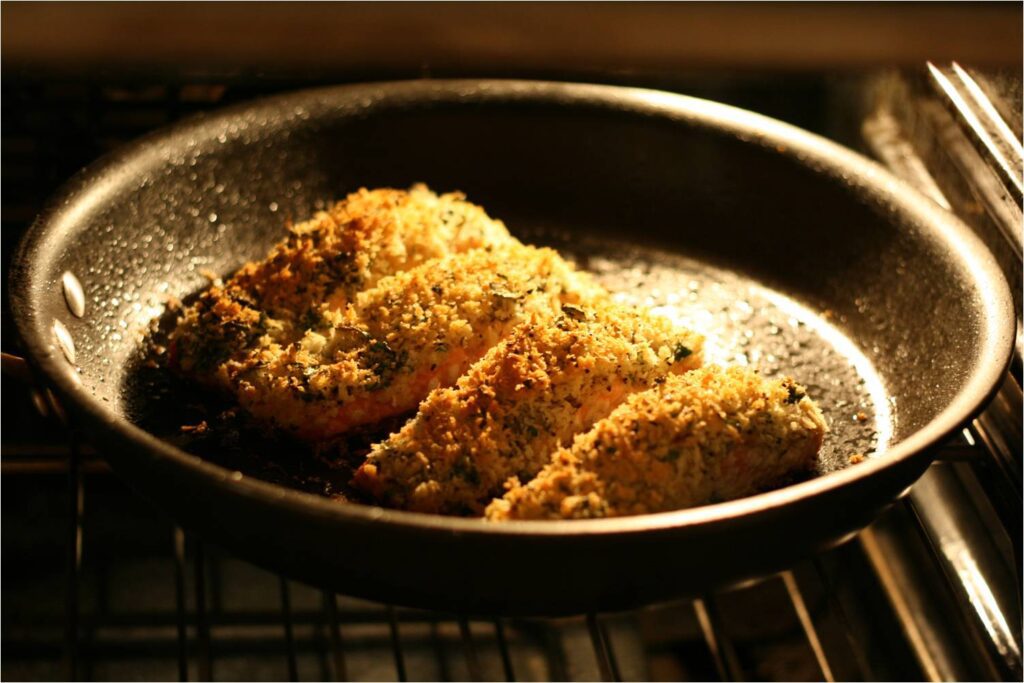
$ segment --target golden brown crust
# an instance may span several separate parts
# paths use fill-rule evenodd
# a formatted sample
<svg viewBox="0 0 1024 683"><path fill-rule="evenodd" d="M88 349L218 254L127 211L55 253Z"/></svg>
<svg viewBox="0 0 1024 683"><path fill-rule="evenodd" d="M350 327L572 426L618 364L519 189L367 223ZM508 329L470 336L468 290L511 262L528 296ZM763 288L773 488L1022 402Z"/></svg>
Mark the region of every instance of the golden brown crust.
<svg viewBox="0 0 1024 683"><path fill-rule="evenodd" d="M227 363L224 370L241 403L251 414L279 425L304 439L317 440L337 435L351 428L413 409L432 389L451 385L479 358L526 318L551 322L562 306L605 295L587 276L577 272L553 251L510 243L499 248L475 250L429 261L415 268L381 280L372 289L359 293L342 312L325 311L320 321L294 344L281 345L270 342L245 363Z"/></svg>
<svg viewBox="0 0 1024 683"><path fill-rule="evenodd" d="M311 306L326 302L330 308L341 309L358 292L373 287L383 277L407 270L432 259L477 248L500 245L512 240L503 224L490 218L480 207L465 201L462 193L451 193L438 196L420 184L407 191L391 189L360 190L309 220L290 227L287 238L273 249L265 260L245 265L228 283L252 295L260 309L272 316L285 319L305 313Z"/></svg>
<svg viewBox="0 0 1024 683"><path fill-rule="evenodd" d="M264 260L247 264L223 284L216 283L182 314L172 338L175 365L179 370L207 384L223 387L222 365L229 361L244 362L255 344L267 334L274 342L284 344L298 340L326 310L342 310L356 293L374 287L381 278L415 267L429 260L482 247L516 243L501 222L489 218L481 208L466 201L459 192L439 196L420 185L406 191L392 189L360 190L309 220L290 227L288 237L276 245Z"/></svg>
<svg viewBox="0 0 1024 683"><path fill-rule="evenodd" d="M697 334L676 328L666 319L600 299L588 305L568 308L556 322L535 319L522 325L472 367L453 388L435 390L423 401L415 418L372 451L363 467L358 471L354 483L386 505L420 511L463 514L481 514L486 503L512 475L528 480L547 463L553 450L613 410L630 392L641 390L670 373L686 371L700 364L703 339Z"/></svg>
<svg viewBox="0 0 1024 683"><path fill-rule="evenodd" d="M261 261L246 265L225 283L217 282L183 312L170 340L173 368L235 397L250 414L313 442L420 407L415 418L375 447L353 482L385 505L428 512L486 515L491 519L595 517L655 512L748 494L813 461L825 429L819 411L792 381L768 382L743 369L707 369L679 376L701 365L703 338L646 311L616 305L588 274L577 272L552 250L523 246L503 226L457 194L437 196L421 185L408 190L361 190L298 226Z"/></svg>
<svg viewBox="0 0 1024 683"><path fill-rule="evenodd" d="M669 377L663 384L633 395L587 433L577 436L570 448L560 448L537 477L524 486L514 482L502 499L491 502L486 511L489 520L607 517L665 511L749 495L813 463L826 430L824 418L802 388L789 380L766 380L747 368L734 367L726 369L711 366L683 375Z"/></svg>

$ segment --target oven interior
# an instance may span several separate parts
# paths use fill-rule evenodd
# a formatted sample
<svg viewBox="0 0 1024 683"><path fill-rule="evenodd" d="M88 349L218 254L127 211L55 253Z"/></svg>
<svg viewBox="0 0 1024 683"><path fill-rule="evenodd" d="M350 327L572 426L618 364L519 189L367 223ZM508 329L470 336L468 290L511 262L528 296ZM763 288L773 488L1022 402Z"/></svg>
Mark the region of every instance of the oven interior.
<svg viewBox="0 0 1024 683"><path fill-rule="evenodd" d="M841 546L748 586L630 612L551 620L467 619L457 614L418 611L330 594L254 567L181 530L108 470L101 453L80 440L44 387L5 381L2 450L4 584L2 677L9 679L494 680L883 680L1019 679L1021 675L1021 346L998 394L978 418L940 448L928 473L876 523ZM1020 74L1011 69L973 69L950 61L892 69L821 71L565 71L536 68L515 74L654 87L734 104L807 128L873 157L972 226L1000 261L1021 310ZM5 274L15 245L49 195L78 168L140 135L191 114L285 90L349 81L475 74L469 68L424 70L418 66L359 72L172 69L140 72L4 68L2 114L2 246ZM3 351L18 353L6 300L3 311Z"/></svg>

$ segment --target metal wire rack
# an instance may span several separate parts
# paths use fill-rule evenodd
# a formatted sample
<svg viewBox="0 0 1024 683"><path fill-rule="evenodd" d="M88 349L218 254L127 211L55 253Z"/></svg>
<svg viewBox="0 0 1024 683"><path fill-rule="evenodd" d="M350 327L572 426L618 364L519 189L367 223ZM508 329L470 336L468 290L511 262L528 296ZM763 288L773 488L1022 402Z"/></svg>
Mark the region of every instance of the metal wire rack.
<svg viewBox="0 0 1024 683"><path fill-rule="evenodd" d="M977 423L942 448L928 475L872 527L842 545L749 586L625 613L581 615L570 619L514 620L413 610L329 594L258 569L173 526L110 474L101 458L55 421L39 422L29 393L7 392L2 456L4 504L3 678L76 679L587 680L879 680L1019 679L1021 674L1019 417L1020 383L1010 385ZM4 128L4 243L8 248L50 189L79 163L150 128L217 103L254 94L213 83L114 86L58 83L5 89ZM1017 422L1017 455L1003 446L1009 432L998 425Z"/></svg>
<svg viewBox="0 0 1024 683"><path fill-rule="evenodd" d="M229 680L233 679L348 680L836 680L1001 678L1000 666L972 644L953 585L942 574L940 557L909 503L899 503L875 525L852 541L752 585L625 613L584 615L567 619L509 619L449 614L371 603L318 590L256 568L182 531L127 490L94 453L72 439L70 449L51 448L46 456L5 446L3 480L8 494L13 488L65 490L68 505L50 516L67 519L66 529L34 540L48 542L50 553L66 545L66 570L19 582L17 592L4 591L4 676L32 678ZM946 458L934 468L955 468L973 448L964 435L945 450ZM43 592L50 595L43 605L29 604Z"/></svg>

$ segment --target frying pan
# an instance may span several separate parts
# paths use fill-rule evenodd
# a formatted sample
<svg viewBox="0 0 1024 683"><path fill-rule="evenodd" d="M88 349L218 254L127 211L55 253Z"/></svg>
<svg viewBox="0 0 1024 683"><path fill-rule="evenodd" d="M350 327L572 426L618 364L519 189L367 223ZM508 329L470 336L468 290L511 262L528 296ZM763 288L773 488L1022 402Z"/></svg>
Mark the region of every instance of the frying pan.
<svg viewBox="0 0 1024 683"><path fill-rule="evenodd" d="M11 304L30 364L123 477L187 528L263 566L325 588L404 605L502 615L554 615L627 608L759 577L852 536L907 490L932 460L932 447L971 418L991 395L1009 360L1014 318L1008 287L991 256L965 226L877 166L842 147L771 119L715 103L661 92L604 86L507 81L419 81L321 89L275 97L194 119L149 136L81 171L52 200L21 244L9 280ZM516 231L544 229L570 245L593 237L659 249L739 275L797 303L847 340L871 370L891 434L888 448L860 463L750 498L668 513L617 519L496 524L341 503L243 475L186 452L135 425L127 377L150 322L162 314L168 296L184 297L205 285L204 268L223 274L264 253L281 235L284 219L303 219L321 202L363 186L405 187L419 180L438 190L460 189ZM82 285L79 302L68 273Z"/></svg>

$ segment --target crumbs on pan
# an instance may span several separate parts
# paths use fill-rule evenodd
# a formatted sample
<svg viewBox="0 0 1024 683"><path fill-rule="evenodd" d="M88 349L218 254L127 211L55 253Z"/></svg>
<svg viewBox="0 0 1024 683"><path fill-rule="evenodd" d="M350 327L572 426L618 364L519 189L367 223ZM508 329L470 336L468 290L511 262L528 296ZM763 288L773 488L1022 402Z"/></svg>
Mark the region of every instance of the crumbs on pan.
<svg viewBox="0 0 1024 683"><path fill-rule="evenodd" d="M263 463L274 475L292 459L309 486L348 500L351 492L363 501L418 511L480 515L491 502L510 508L493 518L532 517L525 502L514 515L511 503L500 499L505 483L514 480L549 517L629 515L721 501L785 482L816 459L827 428L818 408L791 378L761 379L754 371L701 366L703 336L643 305L615 303L589 273L577 271L554 250L523 245L503 225L457 193L438 196L422 185L406 190L360 190L305 223L289 225L287 237L263 259L222 280L212 270L199 271L212 284L187 306L169 298L167 311L178 313L165 345L152 348L177 378L218 393L229 409L178 423L179 436L217 449L223 424L242 433L252 423L256 440L309 449L309 456L280 450ZM854 465L867 457L857 452L848 459ZM863 410L853 416L853 422L868 422Z"/></svg>
<svg viewBox="0 0 1024 683"><path fill-rule="evenodd" d="M208 433L209 427L208 422L204 420L199 423L194 425L182 425L180 428L181 432L188 434L192 434L199 435Z"/></svg>

